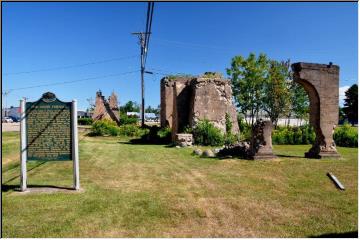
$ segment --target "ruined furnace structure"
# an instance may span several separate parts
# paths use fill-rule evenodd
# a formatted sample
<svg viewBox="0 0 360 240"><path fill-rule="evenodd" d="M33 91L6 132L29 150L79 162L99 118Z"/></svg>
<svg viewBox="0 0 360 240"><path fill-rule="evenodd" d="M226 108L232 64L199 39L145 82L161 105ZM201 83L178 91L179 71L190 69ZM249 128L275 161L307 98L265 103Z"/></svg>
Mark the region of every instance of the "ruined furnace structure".
<svg viewBox="0 0 360 240"><path fill-rule="evenodd" d="M226 131L226 124L225 115L228 113L232 122L232 133L239 133L239 129L237 119L237 113L232 101L232 89L229 81L215 74L204 74L203 76L197 77L166 77L161 80L161 108L160 119L162 127L172 127L173 137L174 137L176 133L182 132L185 127L194 127L198 121L206 119L208 120L224 132Z"/></svg>
<svg viewBox="0 0 360 240"><path fill-rule="evenodd" d="M312 147L305 155L305 157L312 158L327 158L325 157L337 158L341 156L337 152L333 137L334 129L338 122L339 100L339 67L330 63L329 65L308 63L299 62L291 65L294 72L294 81L302 85L308 94L310 102L310 124L313 126L316 133L316 138Z"/></svg>
<svg viewBox="0 0 360 240"><path fill-rule="evenodd" d="M117 96L113 91L111 95L107 101L100 90L96 93L95 108L95 109L92 117L94 121L99 120L103 120L105 119L115 121L119 126L120 122L120 119L118 103Z"/></svg>

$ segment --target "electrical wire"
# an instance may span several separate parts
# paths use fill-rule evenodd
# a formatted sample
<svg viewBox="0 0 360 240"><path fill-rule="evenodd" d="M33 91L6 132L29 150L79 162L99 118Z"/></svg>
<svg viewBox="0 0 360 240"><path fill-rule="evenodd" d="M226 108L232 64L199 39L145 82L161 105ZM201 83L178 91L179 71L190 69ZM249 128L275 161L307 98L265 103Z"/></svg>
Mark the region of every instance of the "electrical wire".
<svg viewBox="0 0 360 240"><path fill-rule="evenodd" d="M136 55L131 55L133 56L128 56L115 58L102 60L98 61L90 62L81 64L77 64L65 66L61 66L57 67L47 68L35 70L27 71L4 73L4 76L11 75L27 74L32 73L49 71L53 71L57 70L74 68L97 64L110 62L117 61L125 59L135 58L139 56Z"/></svg>
<svg viewBox="0 0 360 240"><path fill-rule="evenodd" d="M75 80L70 81L58 82L54 83L37 85L25 87L8 89L7 91L14 91L28 89L42 87L49 86L62 85L69 84L77 82L87 81L97 79L108 78L110 77L124 75L132 73L139 72L139 70L134 70L136 71L130 71L121 73L104 75L100 76L86 78Z"/></svg>

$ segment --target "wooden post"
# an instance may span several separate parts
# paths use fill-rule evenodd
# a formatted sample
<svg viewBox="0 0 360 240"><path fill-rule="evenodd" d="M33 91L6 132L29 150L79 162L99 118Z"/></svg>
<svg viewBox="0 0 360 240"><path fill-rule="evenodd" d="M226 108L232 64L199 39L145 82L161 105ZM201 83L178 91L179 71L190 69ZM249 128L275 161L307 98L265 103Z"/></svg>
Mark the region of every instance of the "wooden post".
<svg viewBox="0 0 360 240"><path fill-rule="evenodd" d="M72 153L73 167L74 187L75 190L79 190L80 189L79 170L79 163L78 144L78 137L77 118L77 102L78 101L74 100L72 102Z"/></svg>
<svg viewBox="0 0 360 240"><path fill-rule="evenodd" d="M21 112L20 119L20 134L21 132L20 141L20 152L21 158L20 156L21 161L20 166L21 164L20 181L20 187L21 191L26 191L27 189L27 168L26 164L27 160L27 156L26 127L26 116L25 111L26 113L25 104L25 99L21 100L20 101L20 108Z"/></svg>

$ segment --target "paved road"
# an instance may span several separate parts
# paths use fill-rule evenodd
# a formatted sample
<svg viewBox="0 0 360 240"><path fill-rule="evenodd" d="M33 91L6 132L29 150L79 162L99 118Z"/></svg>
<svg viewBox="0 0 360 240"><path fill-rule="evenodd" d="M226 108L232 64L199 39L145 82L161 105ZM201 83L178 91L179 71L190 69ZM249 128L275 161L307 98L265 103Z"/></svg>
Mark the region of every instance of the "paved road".
<svg viewBox="0 0 360 240"><path fill-rule="evenodd" d="M19 122L17 123L2 123L2 130L3 132L14 131L20 131L20 124Z"/></svg>

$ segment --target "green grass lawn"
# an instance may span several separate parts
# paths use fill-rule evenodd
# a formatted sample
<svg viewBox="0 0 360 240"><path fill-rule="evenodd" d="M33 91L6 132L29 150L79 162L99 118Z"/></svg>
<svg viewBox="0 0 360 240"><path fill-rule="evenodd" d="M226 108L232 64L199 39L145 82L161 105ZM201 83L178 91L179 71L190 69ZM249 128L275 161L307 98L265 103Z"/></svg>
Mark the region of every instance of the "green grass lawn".
<svg viewBox="0 0 360 240"><path fill-rule="evenodd" d="M2 237L9 237L306 237L330 234L356 232L358 223L358 180L357 168L358 148L338 148L343 160L310 160L302 157L310 146L298 145L274 146L275 153L281 156L278 160L270 161L224 160L202 158L191 155L192 148L183 149L171 148L161 145L132 145L125 139L109 137L80 137L80 178L83 191L79 193L33 193L23 194L13 190L19 186L19 144L18 133L3 133L2 186ZM52 185L66 187L72 186L72 162L29 162L28 167L28 185ZM346 191L339 191L326 175L330 170L346 186Z"/></svg>

